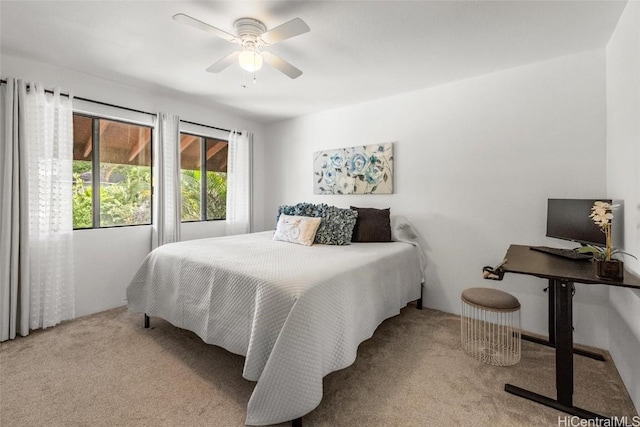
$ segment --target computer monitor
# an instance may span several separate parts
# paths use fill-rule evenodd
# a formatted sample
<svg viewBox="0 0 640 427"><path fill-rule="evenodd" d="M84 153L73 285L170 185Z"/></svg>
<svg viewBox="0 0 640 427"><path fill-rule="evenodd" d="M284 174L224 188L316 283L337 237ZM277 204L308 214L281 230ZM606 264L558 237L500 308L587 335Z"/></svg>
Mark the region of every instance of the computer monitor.
<svg viewBox="0 0 640 427"><path fill-rule="evenodd" d="M594 222L590 217L591 209L596 201L600 201L612 203L612 199L548 199L546 236L580 243L601 246L606 246L606 238L605 234ZM613 211L614 217L612 221L612 228L616 222L620 220L621 211L621 207Z"/></svg>

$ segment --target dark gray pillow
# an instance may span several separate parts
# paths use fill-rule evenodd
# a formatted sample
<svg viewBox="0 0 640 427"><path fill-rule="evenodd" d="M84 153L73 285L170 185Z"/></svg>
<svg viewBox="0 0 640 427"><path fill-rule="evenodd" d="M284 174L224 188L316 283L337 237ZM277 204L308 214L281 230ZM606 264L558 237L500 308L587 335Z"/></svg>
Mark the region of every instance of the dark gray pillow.
<svg viewBox="0 0 640 427"><path fill-rule="evenodd" d="M348 245L352 241L352 237L358 213L350 209L343 209L323 204L299 203L295 205L284 205L279 207L276 222L281 214L318 217L323 219L316 233L314 243L333 245Z"/></svg>
<svg viewBox="0 0 640 427"><path fill-rule="evenodd" d="M316 233L315 239L315 243L319 243L331 245L349 245L352 240L353 231L357 220L358 213L350 209L343 209L332 206L326 206L324 217L322 217L322 222Z"/></svg>
<svg viewBox="0 0 640 427"><path fill-rule="evenodd" d="M352 207L350 208L358 213L357 221L353 233L352 242L392 242L392 237L390 219L390 208L385 209L365 208Z"/></svg>

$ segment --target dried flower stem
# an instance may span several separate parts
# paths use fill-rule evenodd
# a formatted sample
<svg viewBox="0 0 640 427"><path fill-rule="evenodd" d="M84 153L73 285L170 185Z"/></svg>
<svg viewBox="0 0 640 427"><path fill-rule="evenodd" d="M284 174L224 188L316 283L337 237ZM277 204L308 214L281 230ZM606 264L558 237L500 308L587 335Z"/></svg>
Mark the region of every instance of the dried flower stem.
<svg viewBox="0 0 640 427"><path fill-rule="evenodd" d="M612 251L611 230L611 223L607 223L605 227L606 241L606 260L609 261L611 260Z"/></svg>

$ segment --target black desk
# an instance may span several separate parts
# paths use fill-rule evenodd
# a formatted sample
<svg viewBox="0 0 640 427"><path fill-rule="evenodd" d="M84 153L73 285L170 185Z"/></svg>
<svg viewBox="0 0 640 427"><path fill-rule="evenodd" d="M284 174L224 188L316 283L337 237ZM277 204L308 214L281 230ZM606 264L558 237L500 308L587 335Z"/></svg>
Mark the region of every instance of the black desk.
<svg viewBox="0 0 640 427"><path fill-rule="evenodd" d="M530 250L529 246L511 245L505 256L506 263L502 267L503 272L531 275L549 280L549 311L550 330L549 341L540 343L554 346L556 350L556 382L557 398L553 399L510 384L505 384L505 391L585 419L608 418L580 408L573 406L573 352L572 298L574 283L600 284L640 289L640 278L626 271L622 282L597 278L592 263L584 260L573 260ZM592 358L594 354L584 354Z"/></svg>

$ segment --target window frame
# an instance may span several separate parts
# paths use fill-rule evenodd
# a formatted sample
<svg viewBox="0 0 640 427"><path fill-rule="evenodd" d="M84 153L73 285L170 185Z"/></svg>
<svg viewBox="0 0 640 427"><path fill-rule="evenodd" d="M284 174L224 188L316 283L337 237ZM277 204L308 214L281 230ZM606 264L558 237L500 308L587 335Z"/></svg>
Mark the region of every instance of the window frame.
<svg viewBox="0 0 640 427"><path fill-rule="evenodd" d="M229 145L228 134L221 136L211 135L214 133L221 133L219 132L204 132L193 130L194 126L185 126L181 123L179 134L180 139L183 134L185 135L194 136L199 138L201 163L200 168L201 175L200 190L200 220L182 220L182 202L181 200L180 215L181 224L219 221L226 221L226 212L225 214L225 218L219 218L207 219L207 183L206 154L207 149L206 144L206 139L213 139L225 141ZM180 168L180 175L182 180L182 168ZM181 192L182 190L182 181L181 183Z"/></svg>
<svg viewBox="0 0 640 427"><path fill-rule="evenodd" d="M92 169L91 185L92 185L92 227L73 228L73 231L87 230L106 229L128 227L149 226L153 224L154 179L153 161L154 157L155 127L152 122L148 122L117 117L111 114L103 114L93 113L83 109L74 109L72 114L88 118L92 120L92 157L91 161ZM100 223L100 190L101 186L100 177L100 120L106 120L127 125L146 127L150 129L150 163L148 167L150 168L150 199L151 213L149 223L112 225L102 226Z"/></svg>

